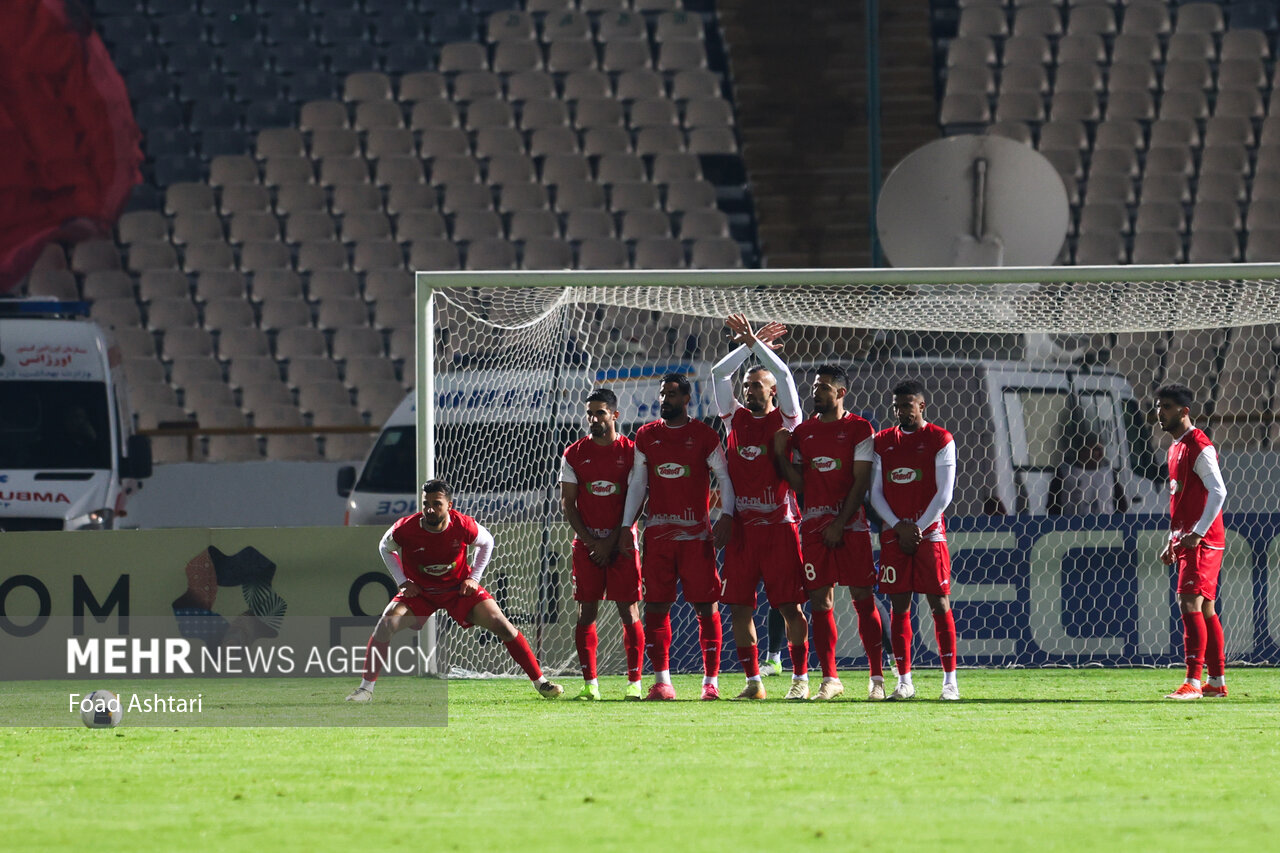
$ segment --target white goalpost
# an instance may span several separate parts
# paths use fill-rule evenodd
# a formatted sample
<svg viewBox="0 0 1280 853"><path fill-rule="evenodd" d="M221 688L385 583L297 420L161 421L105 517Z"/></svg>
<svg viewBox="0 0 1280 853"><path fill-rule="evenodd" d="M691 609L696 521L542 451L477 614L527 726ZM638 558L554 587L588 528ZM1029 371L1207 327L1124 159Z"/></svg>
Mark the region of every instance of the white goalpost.
<svg viewBox="0 0 1280 853"><path fill-rule="evenodd" d="M1198 398L1195 419L1218 444L1228 485L1228 549L1220 596L1230 658L1251 663L1280 660L1280 578L1270 581L1280 550L1280 434L1275 416L1280 341L1280 263L1205 266L603 272L438 272L417 274L416 394L418 482L439 475L455 486L457 506L494 530L498 548L485 582L552 672L576 671L569 552L571 533L561 517L557 475L562 449L584 434L583 399L593 387L608 386L618 394L625 433L656 417L657 382L666 372L686 372L695 387L693 414L719 428L710 391L709 366L729 351L722 320L733 312L789 326L780 355L792 367L806 409L813 368L826 361L844 365L851 377L846 407L885 427L889 388L900 379L920 378L930 390L927 416L955 433L959 457L956 500L948 513L962 665L1165 665L1180 657L1171 576L1157 558L1169 511L1163 468L1167 439L1147 420L1156 387L1173 382L1189 385ZM499 644L441 621L422 636L441 672L509 674L515 670ZM674 611L674 667L699 667L693 611L681 604ZM601 673L622 672L621 633L611 607L601 607ZM864 666L849 604L837 604L842 666ZM915 632L922 663L935 661L931 630Z"/></svg>

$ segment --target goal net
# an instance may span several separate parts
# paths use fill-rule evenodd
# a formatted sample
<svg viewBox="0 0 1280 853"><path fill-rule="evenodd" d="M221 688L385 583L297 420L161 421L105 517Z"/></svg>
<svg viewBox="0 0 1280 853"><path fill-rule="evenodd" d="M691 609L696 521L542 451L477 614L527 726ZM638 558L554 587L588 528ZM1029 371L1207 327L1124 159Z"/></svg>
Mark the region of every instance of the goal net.
<svg viewBox="0 0 1280 853"><path fill-rule="evenodd" d="M569 529L561 514L558 475L563 448L585 434L585 395L598 386L617 392L625 435L656 417L660 377L675 370L688 375L695 391L690 413L722 431L712 397L710 367L732 348L723 321L730 312L789 326L780 354L792 370L807 412L815 366L832 361L847 367L851 379L845 406L880 428L891 425L890 388L902 379L919 378L928 388L926 417L954 433L958 458L956 497L947 514L961 665L995 666L1170 665L1182 658L1173 573L1158 560L1169 529L1164 436L1151 416L1154 389L1172 381L1192 387L1198 403L1192 417L1218 445L1227 487L1228 541L1219 598L1230 660L1258 663L1280 659L1280 599L1270 578L1280 552L1280 430L1273 415L1280 344L1280 265L1209 267L566 273L423 273L418 276L418 474L445 477L455 488L457 506L494 530L498 549L483 583L527 636L549 672L577 672ZM439 669L455 674L515 674L514 665L493 637L440 620L431 633ZM674 608L673 669L696 672L701 665L693 610L683 601ZM601 674L624 672L621 631L613 605L603 603L599 622ZM841 592L836 605L841 666L865 668L850 600ZM924 602L914 608L916 657L925 667L937 663L934 634ZM726 617L723 666L736 671L733 637ZM756 614L763 648L766 607Z"/></svg>

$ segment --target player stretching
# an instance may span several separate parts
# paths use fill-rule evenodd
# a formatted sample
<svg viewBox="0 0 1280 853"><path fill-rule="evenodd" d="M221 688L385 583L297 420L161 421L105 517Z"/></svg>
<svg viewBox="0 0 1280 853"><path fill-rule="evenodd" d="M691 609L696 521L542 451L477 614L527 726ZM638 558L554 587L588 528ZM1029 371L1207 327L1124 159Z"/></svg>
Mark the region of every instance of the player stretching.
<svg viewBox="0 0 1280 853"><path fill-rule="evenodd" d="M578 700L599 700L596 621L602 597L616 604L623 628L628 680L625 699L641 699L641 672L644 636L637 605L641 591L640 570L633 527L621 528L626 488L634 457L634 442L617 432L618 409L616 395L608 389L596 389L585 398L589 435L569 446L564 452L560 476L563 514L575 533L572 549L572 574L578 610L575 638L585 683Z"/></svg>
<svg viewBox="0 0 1280 853"><path fill-rule="evenodd" d="M400 588L382 614L367 644L364 677L359 687L346 697L347 701L371 702L379 671L389 658L389 644L393 635L404 629L419 630L436 610L443 609L464 629L478 624L495 634L544 698L557 698L563 691L560 686L547 680L523 634L512 625L488 592L478 583L493 553L494 541L487 529L452 508L452 490L444 480L432 479L422 485L422 511L398 520L381 539L379 547L382 558ZM467 547L476 546L475 562L468 566Z"/></svg>
<svg viewBox="0 0 1280 853"><path fill-rule="evenodd" d="M697 615L704 668L702 700L719 700L718 675L722 635L720 616L716 604L720 594L720 579L716 568L714 548L724 547L732 534L734 497L718 435L713 429L687 415L692 386L682 373L664 375L660 393L660 420L642 426L636 433L635 459L628 486L622 526L632 526L648 493L648 502L642 566L645 635L655 681L645 699L668 700L676 698L670 678L669 659L672 636L670 609L676 598L677 578ZM722 511L713 532L710 521L710 473L714 471L722 496Z"/></svg>
<svg viewBox="0 0 1280 853"><path fill-rule="evenodd" d="M1225 544L1225 534L1222 513L1227 491L1218 465L1216 450L1204 432L1193 426L1189 416L1194 394L1183 385L1169 385L1158 389L1156 412L1162 429L1174 438L1167 457L1170 496L1171 528L1169 541L1160 558L1167 565L1176 565L1178 598L1184 626L1186 681L1166 699L1226 698L1224 633L1214 606ZM1210 678L1203 688L1200 680L1206 660Z"/></svg>
<svg viewBox="0 0 1280 853"><path fill-rule="evenodd" d="M869 529L863 504L871 476L872 440L873 429L868 421L843 409L847 389L847 373L836 364L818 366L813 387L813 415L798 426L791 437L791 452L780 453L780 467L794 488L804 496L804 510L800 527L804 563L803 576L811 607L815 651L824 676L815 700L830 700L845 692L836 667L837 626L833 612L835 584L847 585L857 613L859 633L870 667L868 699L884 699L882 625L873 595L876 579ZM787 436L778 434L779 445Z"/></svg>
<svg viewBox="0 0 1280 853"><path fill-rule="evenodd" d="M911 673L912 630L909 611L914 593L924 593L932 611L944 678L941 700L960 699L956 677L956 628L949 601L950 558L946 540L943 513L953 498L956 465L955 444L950 432L923 419L926 401L923 383L905 381L892 388L894 413L899 425L877 432L874 441L873 506L882 518L880 590L890 595L892 644L898 670L898 682L889 700L913 699L915 693Z"/></svg>
<svg viewBox="0 0 1280 853"><path fill-rule="evenodd" d="M788 698L807 697L807 624L800 606L804 599L799 539L796 524L800 515L787 481L780 476L774 462L773 439L778 430L792 430L800 423L800 404L791 372L772 350L773 342L787 330L780 324L770 323L754 334L744 315L734 314L725 321L740 345L712 368L718 416L728 425L727 466L736 501L734 534L726 550L721 601L730 605L737 653L748 682L737 699L766 699L760 669L754 615L757 585L763 580L769 602L784 618L793 666L793 684ZM752 352L765 364L748 369L743 379L741 404L734 397L731 376ZM776 377L782 377L780 394Z"/></svg>

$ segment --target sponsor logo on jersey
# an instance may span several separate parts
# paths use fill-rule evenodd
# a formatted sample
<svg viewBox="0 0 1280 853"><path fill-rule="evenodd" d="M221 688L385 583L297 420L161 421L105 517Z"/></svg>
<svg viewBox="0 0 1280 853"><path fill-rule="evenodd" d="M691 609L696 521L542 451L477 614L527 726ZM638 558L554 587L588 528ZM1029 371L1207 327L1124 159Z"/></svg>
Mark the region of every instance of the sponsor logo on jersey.
<svg viewBox="0 0 1280 853"><path fill-rule="evenodd" d="M923 478L923 473L921 469L906 467L899 467L889 472L888 478L890 482L900 485L918 481Z"/></svg>
<svg viewBox="0 0 1280 853"><path fill-rule="evenodd" d="M690 475L689 467L678 463L671 462L658 465L655 472L661 477L665 479L676 479Z"/></svg>
<svg viewBox="0 0 1280 853"><path fill-rule="evenodd" d="M743 458L749 461L755 460L765 454L765 448L760 445L743 445L738 447L738 454Z"/></svg>
<svg viewBox="0 0 1280 853"><path fill-rule="evenodd" d="M599 496L606 496L618 493L619 489L618 484L605 480L598 480L590 483L589 488L592 495Z"/></svg>
<svg viewBox="0 0 1280 853"><path fill-rule="evenodd" d="M1175 495L1179 493L1180 487L1180 483L1175 479L1170 479L1169 484L1169 489L1170 493Z"/></svg>
<svg viewBox="0 0 1280 853"><path fill-rule="evenodd" d="M454 568L454 563L448 563L446 564L439 564L425 565L421 566L421 570L426 573L433 575L442 575L447 573Z"/></svg>
<svg viewBox="0 0 1280 853"><path fill-rule="evenodd" d="M813 469L823 473L834 471L842 468L842 461L831 457L824 456L814 457L810 464Z"/></svg>

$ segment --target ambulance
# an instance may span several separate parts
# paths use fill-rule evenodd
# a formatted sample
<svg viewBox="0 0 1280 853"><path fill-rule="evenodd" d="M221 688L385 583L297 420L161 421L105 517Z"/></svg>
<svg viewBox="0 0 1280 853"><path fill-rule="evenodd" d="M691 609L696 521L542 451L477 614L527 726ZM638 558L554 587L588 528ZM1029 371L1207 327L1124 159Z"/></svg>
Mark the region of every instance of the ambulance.
<svg viewBox="0 0 1280 853"><path fill-rule="evenodd" d="M4 299L0 301L0 531L98 530L116 528L127 515L127 498L152 471L149 439L134 434L119 352L108 333L88 319L84 304L20 299Z"/></svg>

